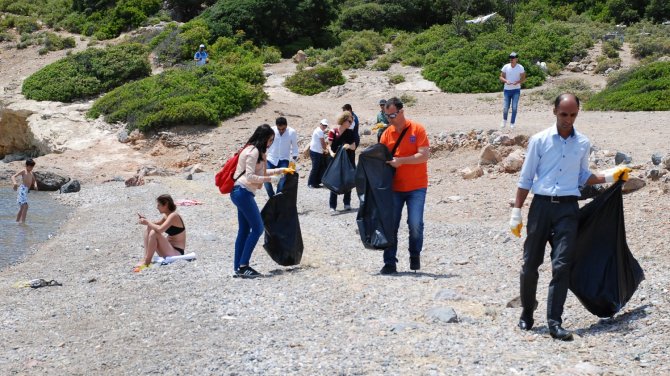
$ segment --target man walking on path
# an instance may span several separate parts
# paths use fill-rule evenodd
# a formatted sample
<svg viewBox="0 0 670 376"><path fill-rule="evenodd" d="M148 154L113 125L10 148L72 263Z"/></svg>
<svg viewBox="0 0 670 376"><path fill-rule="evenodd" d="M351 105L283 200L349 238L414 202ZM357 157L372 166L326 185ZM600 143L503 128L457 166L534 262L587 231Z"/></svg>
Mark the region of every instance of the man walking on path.
<svg viewBox="0 0 670 376"><path fill-rule="evenodd" d="M518 55L516 52L512 52L509 56L510 63L504 65L501 70L499 80L504 83L504 90L503 119L501 123L501 128L504 128L507 124L507 120L510 104L512 105L512 114L510 128L514 129L520 95L521 84L525 82L526 78L526 74L524 68L521 64L518 64Z"/></svg>
<svg viewBox="0 0 670 376"><path fill-rule="evenodd" d="M420 254L422 250L424 225L423 218L424 208L428 182L427 163L430 156L429 142L425 129L420 123L404 118L403 102L394 96L385 103L385 112L390 126L382 135L380 141L392 152L396 148L393 159L387 163L396 169L392 185L393 194L394 230L396 234L399 228L403 206L407 206L409 238L410 270L420 270ZM397 273L397 246L384 250L384 266L379 273L386 275Z"/></svg>
<svg viewBox="0 0 670 376"><path fill-rule="evenodd" d="M286 118L279 116L276 120L276 125L272 127L275 134L274 141L267 151L267 169L284 168L289 167L289 159L296 161L298 157L297 133L293 128L288 127ZM264 185L269 197L273 197L275 193L271 182L266 182ZM277 194L282 190L285 179L282 177L277 186Z"/></svg>
<svg viewBox="0 0 670 376"><path fill-rule="evenodd" d="M530 330L534 325L533 312L537 307L536 292L539 275L538 270L543 261L546 242L551 239L552 249L551 255L552 277L548 290L547 305L547 319L550 335L554 338L566 341L574 339L572 333L562 328L562 313L568 290L570 269L574 254L579 222L579 206L577 202L580 195L579 186L613 182L620 179L627 180L630 168L621 166L593 175L589 169L590 140L573 127L579 111L579 100L574 94L563 94L556 97L553 112L556 117L555 124L543 131L532 136L528 145L527 155L520 174L514 207L511 214L510 229L515 236L520 237L522 225L521 209L529 192L534 194L528 215L527 237L524 244L523 265L520 275L520 296L523 309L518 325L521 330Z"/></svg>
<svg viewBox="0 0 670 376"><path fill-rule="evenodd" d="M198 51L196 52L194 56L194 60L196 64L196 66L202 66L209 62L208 56L208 54L205 50L205 46L204 44L200 44Z"/></svg>

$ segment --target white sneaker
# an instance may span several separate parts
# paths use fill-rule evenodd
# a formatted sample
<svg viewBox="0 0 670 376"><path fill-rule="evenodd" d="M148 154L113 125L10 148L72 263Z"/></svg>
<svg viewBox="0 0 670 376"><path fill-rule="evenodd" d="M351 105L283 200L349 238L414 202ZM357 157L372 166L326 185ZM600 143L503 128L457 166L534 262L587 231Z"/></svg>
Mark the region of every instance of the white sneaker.
<svg viewBox="0 0 670 376"><path fill-rule="evenodd" d="M514 129L515 128L515 124L513 123L510 124L510 129Z"/></svg>
<svg viewBox="0 0 670 376"><path fill-rule="evenodd" d="M350 205L349 205L344 205L344 210L347 211L353 210L352 209Z"/></svg>
<svg viewBox="0 0 670 376"><path fill-rule="evenodd" d="M336 209L330 208L330 213L331 215L335 215L337 213Z"/></svg>
<svg viewBox="0 0 670 376"><path fill-rule="evenodd" d="M506 124L507 126L507 122L506 120L502 120L500 124L500 128L505 128Z"/></svg>

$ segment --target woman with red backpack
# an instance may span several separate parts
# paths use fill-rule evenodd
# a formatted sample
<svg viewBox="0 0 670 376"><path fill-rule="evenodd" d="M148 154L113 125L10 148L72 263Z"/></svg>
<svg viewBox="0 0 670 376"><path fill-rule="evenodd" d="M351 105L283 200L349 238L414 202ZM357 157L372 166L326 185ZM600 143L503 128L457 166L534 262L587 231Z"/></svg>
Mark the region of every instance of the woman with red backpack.
<svg viewBox="0 0 670 376"><path fill-rule="evenodd" d="M236 179L231 194L231 199L237 208L239 227L235 244L234 267L234 277L255 278L261 274L249 266L250 257L264 229L263 223L260 212L255 200L255 192L262 187L263 183L270 182L276 185L284 173L291 173L295 170L287 168L266 169L266 154L268 147L274 142L274 132L268 124L259 125L240 152L236 170L233 175Z"/></svg>

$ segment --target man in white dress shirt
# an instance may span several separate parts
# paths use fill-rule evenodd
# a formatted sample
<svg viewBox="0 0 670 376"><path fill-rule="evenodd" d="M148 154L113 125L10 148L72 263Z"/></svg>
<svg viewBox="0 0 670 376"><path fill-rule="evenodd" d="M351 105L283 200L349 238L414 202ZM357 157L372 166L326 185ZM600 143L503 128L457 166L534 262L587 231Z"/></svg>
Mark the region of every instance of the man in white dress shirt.
<svg viewBox="0 0 670 376"><path fill-rule="evenodd" d="M297 133L293 128L288 127L286 118L279 116L276 120L276 125L272 127L275 133L274 141L268 150L267 155L267 168L269 169L289 167L290 160L296 162L298 155ZM275 195L272 184L270 183L264 183L268 196L271 197ZM283 177L277 185L277 193L280 192L284 184Z"/></svg>

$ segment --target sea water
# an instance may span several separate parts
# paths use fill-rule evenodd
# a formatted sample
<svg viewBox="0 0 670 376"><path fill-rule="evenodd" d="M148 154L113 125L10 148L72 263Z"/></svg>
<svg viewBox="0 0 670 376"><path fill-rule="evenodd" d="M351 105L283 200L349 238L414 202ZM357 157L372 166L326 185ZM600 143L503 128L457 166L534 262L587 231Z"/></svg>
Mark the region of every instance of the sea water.
<svg viewBox="0 0 670 376"><path fill-rule="evenodd" d="M0 187L0 269L19 261L32 250L36 249L39 244L47 241L53 236L67 216L69 209L52 198L50 192L31 191L28 195L29 209L27 213L25 224L18 224L15 219L19 209L17 202L17 192L10 187Z"/></svg>

